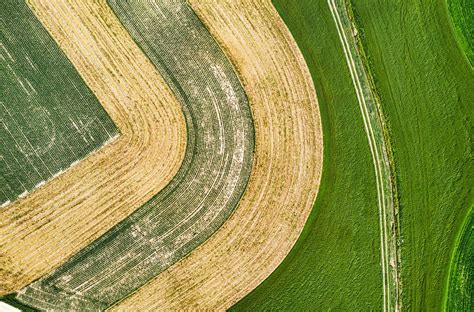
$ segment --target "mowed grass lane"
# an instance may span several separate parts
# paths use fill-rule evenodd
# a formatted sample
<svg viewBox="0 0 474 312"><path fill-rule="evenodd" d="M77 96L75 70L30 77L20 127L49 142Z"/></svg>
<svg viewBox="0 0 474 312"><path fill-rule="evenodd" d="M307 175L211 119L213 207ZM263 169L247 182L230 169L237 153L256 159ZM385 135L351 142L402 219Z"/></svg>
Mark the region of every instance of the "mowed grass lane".
<svg viewBox="0 0 474 312"><path fill-rule="evenodd" d="M458 43L465 53L468 60L473 67L474 65L474 1L466 0L447 0L447 3L453 27Z"/></svg>
<svg viewBox="0 0 474 312"><path fill-rule="evenodd" d="M186 121L188 138L186 154L181 167L171 182L159 193L130 216L69 260L57 270L20 291L17 297L23 303L41 309L67 310L104 309L127 296L174 263L182 258L212 235L232 213L245 189L252 166L254 142L254 131L249 105L242 86L231 64L207 30L185 1L169 1L133 2L109 1L109 5L137 43L144 51L162 75L182 105Z"/></svg>
<svg viewBox="0 0 474 312"><path fill-rule="evenodd" d="M252 311L256 309L303 310L314 308L321 310L367 310L382 306L382 273L380 261L380 242L375 173L359 106L335 25L326 1L297 1L278 0L273 2L295 39L305 58L315 85L322 118L324 141L324 164L320 189L313 209L300 237L290 253L272 275L251 293L231 309L235 311Z"/></svg>
<svg viewBox="0 0 474 312"><path fill-rule="evenodd" d="M456 238L473 203L472 183L473 179L472 146L472 100L474 96L474 73L456 43L445 4L443 0L421 1L379 1L353 1L353 7L378 90L385 115L389 123L396 166L400 206L402 301L404 310L440 310L445 293L451 256L455 249Z"/></svg>
<svg viewBox="0 0 474 312"><path fill-rule="evenodd" d="M118 131L114 124L91 91L83 81L74 67L24 2L5 0L1 4L0 17L0 142L0 208L16 200L19 196L23 197L33 189L46 183L50 179L68 168L75 162L80 160L118 135Z"/></svg>
<svg viewBox="0 0 474 312"><path fill-rule="evenodd" d="M459 234L459 240L453 255L449 276L449 284L443 308L449 311L473 311L474 307L474 231L474 216L472 208L470 213L462 230Z"/></svg>

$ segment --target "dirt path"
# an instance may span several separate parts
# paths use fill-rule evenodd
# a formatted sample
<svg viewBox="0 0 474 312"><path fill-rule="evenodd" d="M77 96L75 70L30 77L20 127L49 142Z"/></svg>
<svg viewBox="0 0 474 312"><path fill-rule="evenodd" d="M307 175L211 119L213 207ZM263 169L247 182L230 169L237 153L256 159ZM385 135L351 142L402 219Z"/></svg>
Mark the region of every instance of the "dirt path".
<svg viewBox="0 0 474 312"><path fill-rule="evenodd" d="M311 78L303 58L289 32L269 1L244 0L234 1L216 1L190 1L192 6L216 38L235 65L250 100L256 133L255 165L248 186L235 212L213 236L184 259L162 273L131 296L113 307L112 310L157 310L202 309L225 309L243 297L258 285L279 265L296 241L312 208L318 188L322 169L322 134L316 96Z"/></svg>
<svg viewBox="0 0 474 312"><path fill-rule="evenodd" d="M345 15L342 19L339 10L344 10L344 4L336 4L336 0L328 0L328 4L334 19L339 35L359 103L364 124L373 160L376 177L378 200L381 255L382 278L383 290L383 307L384 311L399 311L398 301L399 291L398 275L397 237L394 226L395 212L393 193L391 189L390 172L390 166L388 160L386 144L383 137L382 122L380 117L377 112L376 101L371 92L365 71L357 52L356 44L347 37L346 32L352 32L352 29Z"/></svg>
<svg viewBox="0 0 474 312"><path fill-rule="evenodd" d="M121 135L118 139L39 189L0 212L0 281L0 295L22 287L55 268L147 201L171 181L180 166L184 156L186 141L186 128L181 107L155 68L136 45L104 2L30 0L29 5L63 50L119 128Z"/></svg>

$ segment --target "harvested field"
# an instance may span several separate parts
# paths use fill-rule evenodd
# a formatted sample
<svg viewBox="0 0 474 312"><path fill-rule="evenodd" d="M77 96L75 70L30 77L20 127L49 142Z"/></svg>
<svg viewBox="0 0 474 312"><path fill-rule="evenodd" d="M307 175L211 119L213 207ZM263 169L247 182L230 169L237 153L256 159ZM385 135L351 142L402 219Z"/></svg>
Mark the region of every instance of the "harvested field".
<svg viewBox="0 0 474 312"><path fill-rule="evenodd" d="M0 7L0 142L0 238L0 309L63 311L139 311L224 310L239 311L272 310L371 311L434 310L471 311L474 303L473 169L472 152L474 80L472 39L473 5L467 0L298 0L60 0L4 0Z"/></svg>
<svg viewBox="0 0 474 312"><path fill-rule="evenodd" d="M318 189L322 165L322 143L320 119L316 98L309 72L299 51L291 36L269 1L190 1L192 6L224 49L236 67L250 101L255 127L255 162L248 186L235 212L211 238L185 258L159 275L128 298L114 306L112 310L130 310L225 309L247 294L267 277L278 265L290 250L301 231L313 204Z"/></svg>
<svg viewBox="0 0 474 312"><path fill-rule="evenodd" d="M20 291L17 297L22 303L42 309L65 310L102 310L125 297L193 250L219 228L234 210L246 187L252 166L254 142L254 132L250 109L245 93L230 63L213 38L185 1L128 2L110 1L111 6L137 43L145 52L163 76L183 106L188 135L187 150L182 166L169 185L129 217L73 257L57 270Z"/></svg>
<svg viewBox="0 0 474 312"><path fill-rule="evenodd" d="M66 54L122 133L119 138L25 198L20 200L0 211L0 281L0 294L17 290L54 269L78 251L86 246L147 201L169 183L178 170L184 157L186 142L186 125L180 105L152 64L143 54L117 20L106 4L87 1L55 2L49 1L29 1L30 6Z"/></svg>
<svg viewBox="0 0 474 312"><path fill-rule="evenodd" d="M24 2L7 0L2 2L2 9L0 13L0 71L2 75L0 82L0 137L2 141L0 148L0 209L16 200L18 196L25 197L27 193L68 169L73 163L80 160L93 151L114 139L118 134L117 129L105 111L64 54ZM48 57L44 57L44 51L48 51Z"/></svg>
<svg viewBox="0 0 474 312"><path fill-rule="evenodd" d="M467 0L447 0L447 6L450 14L450 19L452 23L452 27L458 44L465 54L467 59L470 63L471 67L474 66L474 30L473 32L474 24L474 2ZM446 5L445 3L440 5Z"/></svg>

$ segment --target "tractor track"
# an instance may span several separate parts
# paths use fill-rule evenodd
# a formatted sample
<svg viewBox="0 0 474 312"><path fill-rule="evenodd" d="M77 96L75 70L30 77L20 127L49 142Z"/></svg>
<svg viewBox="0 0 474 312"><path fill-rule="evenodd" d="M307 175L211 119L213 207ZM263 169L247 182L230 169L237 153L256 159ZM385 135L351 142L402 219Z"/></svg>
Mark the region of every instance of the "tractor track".
<svg viewBox="0 0 474 312"><path fill-rule="evenodd" d="M335 0L328 0L328 5L331 11L343 49L359 103L364 124L373 160L376 178L379 215L381 250L382 280L383 286L383 303L384 311L400 311L399 300L400 289L399 276L399 258L397 248L398 243L396 229L394 225L397 214L394 203L393 190L393 186L390 180L391 176L391 171L386 143L383 137L383 132L382 128L383 121L381 120L380 111L376 106L375 100L371 91L364 90L363 84L368 84L367 79L367 74L362 65L354 61L359 55L353 56L348 38L344 29L344 25ZM359 76L363 79L362 84ZM357 51L355 47L352 50Z"/></svg>

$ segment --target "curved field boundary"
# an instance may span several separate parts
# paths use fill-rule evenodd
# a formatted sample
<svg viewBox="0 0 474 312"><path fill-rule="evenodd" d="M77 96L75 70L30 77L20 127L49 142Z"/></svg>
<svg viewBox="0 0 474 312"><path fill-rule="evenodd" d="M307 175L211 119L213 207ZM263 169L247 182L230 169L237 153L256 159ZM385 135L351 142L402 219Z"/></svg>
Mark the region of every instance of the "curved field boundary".
<svg viewBox="0 0 474 312"><path fill-rule="evenodd" d="M57 270L20 291L17 298L22 302L40 309L67 310L102 310L122 299L186 255L212 235L232 213L245 190L252 168L254 141L254 131L249 104L243 88L230 62L205 27L185 1L109 1L109 4L137 43L144 51L163 76L183 106L188 134L187 150L182 166L169 185L126 219L74 256Z"/></svg>
<svg viewBox="0 0 474 312"><path fill-rule="evenodd" d="M356 30L352 24L347 13L344 1L328 0L328 4L336 24L340 39L356 92L360 107L374 164L377 185L380 233L383 289L383 311L399 310L400 287L399 282L399 257L397 249L398 241L397 230L397 217L398 213L395 208L391 177L392 177L387 148L383 132L383 117L370 87L369 78L354 40Z"/></svg>
<svg viewBox="0 0 474 312"><path fill-rule="evenodd" d="M400 274L402 285L401 300L404 310L423 310L432 311L441 310L445 291L451 258L458 234L467 213L473 203L472 180L473 167L472 156L472 128L474 113L471 100L474 96L474 72L467 63L453 36L444 0L418 1L390 1L390 10L385 6L386 0L370 1L352 1L351 9L356 19L360 41L370 59L369 68L375 79L384 114L390 124L390 139L393 144L394 158L396 165L396 180L399 191L400 213L400 235L404 242L399 246L402 257Z"/></svg>
<svg viewBox="0 0 474 312"><path fill-rule="evenodd" d="M190 1L191 5L224 49L236 67L250 101L256 133L255 163L249 183L236 211L212 237L188 256L159 275L131 296L110 309L119 311L146 310L225 309L246 295L267 277L279 264L289 252L299 235L311 210L318 190L322 166L322 136L319 112L312 81L304 60L286 27L269 1L217 1Z"/></svg>
<svg viewBox="0 0 474 312"><path fill-rule="evenodd" d="M81 162L76 166L29 195L0 212L0 294L16 290L51 271L143 204L170 182L178 170L184 157L186 141L186 127L181 107L155 68L139 49L105 4L87 1L46 1L29 1L30 7L59 44L120 130L121 135L118 139Z"/></svg>
<svg viewBox="0 0 474 312"><path fill-rule="evenodd" d="M443 310L448 311L472 311L474 307L474 226L474 220L473 207L471 207L467 215L455 244L452 257L443 300Z"/></svg>
<svg viewBox="0 0 474 312"><path fill-rule="evenodd" d="M461 50L462 50L470 64L471 68L474 66L474 30L473 32L474 24L474 2L467 0L446 0L444 4L446 7L447 13L449 16L451 26L453 30L454 36Z"/></svg>

